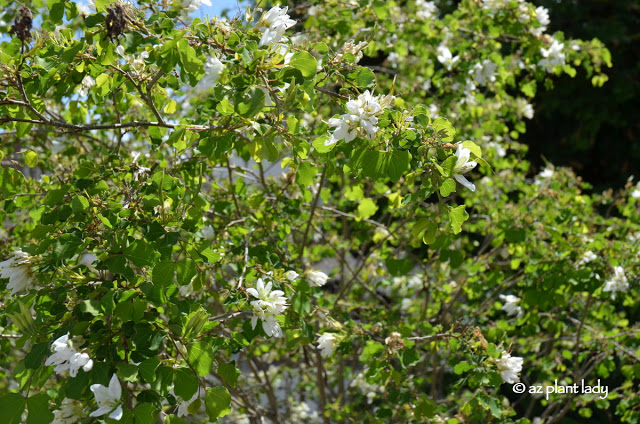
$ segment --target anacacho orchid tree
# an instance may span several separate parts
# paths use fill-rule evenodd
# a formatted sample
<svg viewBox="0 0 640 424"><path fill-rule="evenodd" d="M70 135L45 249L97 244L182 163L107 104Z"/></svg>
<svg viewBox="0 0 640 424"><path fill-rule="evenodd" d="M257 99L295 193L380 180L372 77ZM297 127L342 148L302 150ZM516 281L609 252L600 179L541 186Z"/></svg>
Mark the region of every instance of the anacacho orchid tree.
<svg viewBox="0 0 640 424"><path fill-rule="evenodd" d="M596 86L605 83L609 52L598 41L566 40L562 34L547 34L550 12L523 1L395 2L341 0L250 8L233 19L189 17L201 1L141 1L136 4L99 0L88 6L65 0L19 5L5 2L0 47L0 188L1 216L0 311L0 420L4 423L161 423L508 422L551 421L611 409L629 423L639 400L633 392L636 325L627 318L633 312L637 263L631 260L640 240L636 198L623 189L620 195L587 196L576 176L566 169L532 182L517 139L534 113L531 102L539 85L551 86L554 76L583 68ZM586 379L614 375L621 400L557 399L545 402L527 393L515 397L510 384ZM616 209L626 220L598 214L602 206ZM585 251L600 253L585 263Z"/></svg>

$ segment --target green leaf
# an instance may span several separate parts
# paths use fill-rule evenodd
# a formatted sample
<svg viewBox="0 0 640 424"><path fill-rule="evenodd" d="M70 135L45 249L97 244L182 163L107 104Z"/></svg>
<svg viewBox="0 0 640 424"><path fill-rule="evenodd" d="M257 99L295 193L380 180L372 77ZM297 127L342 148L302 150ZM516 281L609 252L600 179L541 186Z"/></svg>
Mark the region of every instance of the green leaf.
<svg viewBox="0 0 640 424"><path fill-rule="evenodd" d="M337 145L337 143L332 144L327 146L325 142L329 140L329 136L325 135L317 138L313 141L312 145L313 145L315 151L322 154L327 153L334 149Z"/></svg>
<svg viewBox="0 0 640 424"><path fill-rule="evenodd" d="M473 142L469 140L462 142L462 147L469 149L471 153L477 157L477 158L481 158L482 156L482 151L480 147L476 144Z"/></svg>
<svg viewBox="0 0 640 424"><path fill-rule="evenodd" d="M443 197L447 197L448 196L452 193L456 191L456 185L454 180L452 179L445 179L440 186L440 193Z"/></svg>
<svg viewBox="0 0 640 424"><path fill-rule="evenodd" d="M22 173L11 168L3 168L3 166L0 170L0 199L3 199L16 193L21 190L21 186L24 180L24 177Z"/></svg>
<svg viewBox="0 0 640 424"><path fill-rule="evenodd" d="M75 254L82 243L82 240L76 236L72 234L62 234L54 244L53 251L53 256L56 260L72 258Z"/></svg>
<svg viewBox="0 0 640 424"><path fill-rule="evenodd" d="M199 382L198 377L194 375L193 371L187 368L177 368L174 373L174 391L176 395L181 397L184 400L189 400L195 394L198 389Z"/></svg>
<svg viewBox="0 0 640 424"><path fill-rule="evenodd" d="M188 351L188 360L194 368L199 376L203 377L209 374L213 364L213 350L210 344L200 341L201 342L196 342L190 345Z"/></svg>
<svg viewBox="0 0 640 424"><path fill-rule="evenodd" d="M461 226L469 217L468 213L465 210L465 205L461 205L454 208L449 208L449 213L450 225L455 235L461 232Z"/></svg>
<svg viewBox="0 0 640 424"><path fill-rule="evenodd" d="M180 39L178 42L178 50L183 69L188 73L196 77L200 77L204 75L204 64L197 56L196 52L194 48L190 46L188 40L184 39Z"/></svg>
<svg viewBox="0 0 640 424"><path fill-rule="evenodd" d="M225 387L217 387L215 388L209 388L206 390L205 401L205 405L206 411L209 417L210 421L216 421L218 417L223 417L231 412L231 396Z"/></svg>
<svg viewBox="0 0 640 424"><path fill-rule="evenodd" d="M301 51L294 54L290 60L289 65L294 68L299 70L306 79L308 79L315 76L317 68L317 61L312 55L305 51Z"/></svg>
<svg viewBox="0 0 640 424"><path fill-rule="evenodd" d="M454 366L454 372L455 374L460 375L472 369L473 365L465 361L461 361L463 362L460 362Z"/></svg>
<svg viewBox="0 0 640 424"><path fill-rule="evenodd" d="M155 259L158 254L149 244L142 240L136 240L124 249L124 256L128 259L135 265L139 267L148 266L152 265L155 261Z"/></svg>
<svg viewBox="0 0 640 424"><path fill-rule="evenodd" d="M72 201L71 204L72 210L76 213L83 213L88 209L90 205L88 200L83 196L75 196Z"/></svg>
<svg viewBox="0 0 640 424"><path fill-rule="evenodd" d="M431 221L427 224L427 229L423 237L423 242L428 245L433 244L436 240L436 234L438 229L438 225L435 222Z"/></svg>
<svg viewBox="0 0 640 424"><path fill-rule="evenodd" d="M49 16L51 21L56 24L58 24L58 25L62 23L62 19L64 15L64 1L59 2L55 3L50 7L50 12Z"/></svg>
<svg viewBox="0 0 640 424"><path fill-rule="evenodd" d="M112 0L95 0L94 2L96 9L97 13L102 13L106 11L106 9L112 2Z"/></svg>
<svg viewBox="0 0 640 424"><path fill-rule="evenodd" d="M174 100L170 100L165 106L163 109L163 112L168 114L172 114L176 112L177 108L177 102Z"/></svg>
<svg viewBox="0 0 640 424"><path fill-rule="evenodd" d="M299 165L298 170L296 174L296 182L303 187L307 187L314 183L315 178L316 174L317 176L318 170L316 166L308 162L301 162Z"/></svg>
<svg viewBox="0 0 640 424"><path fill-rule="evenodd" d="M347 75L348 79L353 82L355 86L362 89L367 88L372 88L375 84L376 79L374 73L368 68L364 67L360 67Z"/></svg>
<svg viewBox="0 0 640 424"><path fill-rule="evenodd" d="M175 266L174 262L167 261L163 261L155 265L152 272L152 279L153 283L165 286L172 284L174 282Z"/></svg>
<svg viewBox="0 0 640 424"><path fill-rule="evenodd" d="M242 372L235 366L235 361L232 361L226 364L219 364L217 371L218 375L221 377L223 382L227 385L231 387L236 387L238 379Z"/></svg>
<svg viewBox="0 0 640 424"><path fill-rule="evenodd" d="M235 106L234 107L235 111L241 116L245 118L252 118L261 111L265 103L265 93L258 88L253 88L244 93L237 93L234 99Z"/></svg>
<svg viewBox="0 0 640 424"><path fill-rule="evenodd" d="M158 412L152 403L142 403L137 405L134 410L135 424L154 424L157 420Z"/></svg>
<svg viewBox="0 0 640 424"><path fill-rule="evenodd" d="M436 131L441 138L441 141L448 142L453 141L456 132L453 126L446 118L439 117L432 122L432 126Z"/></svg>
<svg viewBox="0 0 640 424"><path fill-rule="evenodd" d="M374 215L378 211L378 207L374 201L368 198L366 198L361 200L357 210L358 210L358 216L363 219L367 219Z"/></svg>
<svg viewBox="0 0 640 424"><path fill-rule="evenodd" d="M121 380L132 382L136 382L137 378L138 370L138 366L132 364L122 363L117 364L117 374Z"/></svg>
<svg viewBox="0 0 640 424"><path fill-rule="evenodd" d="M9 393L0 397L0 422L4 424L20 424L21 420L21 416L25 408L25 401L24 397L16 393Z"/></svg>
<svg viewBox="0 0 640 424"><path fill-rule="evenodd" d="M155 373L157 368L160 364L160 359L156 357L152 357L141 362L139 366L139 372L143 379L148 383L150 383L154 381L156 377Z"/></svg>
<svg viewBox="0 0 640 424"><path fill-rule="evenodd" d="M30 150L29 150L25 152L25 163L29 168L33 168L37 166L38 164L38 157L36 153Z"/></svg>
<svg viewBox="0 0 640 424"><path fill-rule="evenodd" d="M49 347L49 343L40 343L33 346L30 351L25 357L25 365L27 369L36 369L42 366L43 359L50 353Z"/></svg>
<svg viewBox="0 0 640 424"><path fill-rule="evenodd" d="M27 424L50 424L54 417L54 414L49 409L49 396L43 393L39 393L32 396L27 399L27 407L28 413L27 420Z"/></svg>

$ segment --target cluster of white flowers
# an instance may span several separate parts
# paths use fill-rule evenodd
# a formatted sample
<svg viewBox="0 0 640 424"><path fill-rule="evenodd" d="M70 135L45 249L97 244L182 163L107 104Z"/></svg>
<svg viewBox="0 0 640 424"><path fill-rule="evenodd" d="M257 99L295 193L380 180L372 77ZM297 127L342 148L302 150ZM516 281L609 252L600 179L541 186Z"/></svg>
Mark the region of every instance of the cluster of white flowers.
<svg viewBox="0 0 640 424"><path fill-rule="evenodd" d="M378 116L383 112L384 108L393 104L395 97L390 95L384 96L373 96L368 90L359 96L357 100L351 100L346 103L346 107L349 113L343 115L339 118L331 118L329 121L329 126L336 127L329 140L325 141L326 146L332 145L343 139L348 143L357 137L365 137L372 139L374 135L379 129L376 125L378 122Z"/></svg>
<svg viewBox="0 0 640 424"><path fill-rule="evenodd" d="M136 56L136 55L125 54L125 49L122 45L118 45L115 50L130 66L131 73L132 73L136 76L140 76L145 69L145 61L149 56L149 51L143 51L140 55Z"/></svg>
<svg viewBox="0 0 640 424"><path fill-rule="evenodd" d="M50 424L75 424L79 420L85 416L82 409L82 405L78 401L67 398L64 398L60 406L60 408L53 411L54 416L53 420Z"/></svg>
<svg viewBox="0 0 640 424"><path fill-rule="evenodd" d="M280 290L272 290L272 282L268 282L266 287L262 279L257 279L256 288L248 288L247 292L258 299L250 302L254 310L254 315L251 322L254 329L259 318L262 322L262 326L267 336L282 337L283 333L275 317L275 316L283 313L288 306L286 302L287 298L284 296L284 292Z"/></svg>
<svg viewBox="0 0 640 424"><path fill-rule="evenodd" d="M467 180L463 175L473 169L477 166L477 162L473 161L470 161L470 156L471 152L469 149L462 147L462 144L459 144L455 154L456 158L456 163L454 167L454 173L453 178L465 187L472 191L475 191L475 185Z"/></svg>
<svg viewBox="0 0 640 424"><path fill-rule="evenodd" d="M437 14L437 7L434 1L416 0L416 17L420 20L426 20L435 18Z"/></svg>
<svg viewBox="0 0 640 424"><path fill-rule="evenodd" d="M306 276L307 279L312 287L320 287L324 286L327 282L328 280L328 276L324 272L317 270L313 270L315 271L309 271Z"/></svg>
<svg viewBox="0 0 640 424"><path fill-rule="evenodd" d="M219 58L215 56L212 56L207 59L204 65L207 76L206 77L207 81L214 85L220 77L226 66L221 62Z"/></svg>
<svg viewBox="0 0 640 424"><path fill-rule="evenodd" d="M442 44L437 47L437 59L449 72L460 59L459 55L454 57L448 47Z"/></svg>
<svg viewBox="0 0 640 424"><path fill-rule="evenodd" d="M540 6L535 9L536 15L536 19L540 26L535 28L531 28L530 30L532 34L539 37L545 32L547 28L550 23L549 10L542 6Z"/></svg>
<svg viewBox="0 0 640 424"><path fill-rule="evenodd" d="M212 4L210 0L182 0L181 4L181 8L185 10L188 13L192 13L196 11L200 8L203 3L211 8Z"/></svg>
<svg viewBox="0 0 640 424"><path fill-rule="evenodd" d="M92 87L96 85L96 82L89 74L85 75L77 91L82 97L88 96L89 91Z"/></svg>
<svg viewBox="0 0 640 424"><path fill-rule="evenodd" d="M370 383L366 380L366 376L367 370L365 369L354 377L350 384L350 387L357 387L367 398L368 403L371 404L374 400L378 393L382 389L380 385Z"/></svg>
<svg viewBox="0 0 640 424"><path fill-rule="evenodd" d="M342 47L340 52L336 53L336 59L341 62L344 58L344 54L348 53L352 54L355 58L356 65L362 58L363 54L362 50L368 46L368 42L362 41L356 44L352 40L348 40Z"/></svg>
<svg viewBox="0 0 640 424"><path fill-rule="evenodd" d="M532 119L534 115L534 110L532 105L522 98L517 98L515 102L516 112L519 117L525 117L528 119Z"/></svg>
<svg viewBox="0 0 640 424"><path fill-rule="evenodd" d="M318 338L318 342L317 346L321 351L321 355L325 357L330 357L333 353L338 340L334 333L324 333Z"/></svg>
<svg viewBox="0 0 640 424"><path fill-rule="evenodd" d="M576 265L579 267L580 266L588 263L592 261L597 259L597 255L593 252L590 249L583 254L582 258L578 261Z"/></svg>
<svg viewBox="0 0 640 424"><path fill-rule="evenodd" d="M291 406L290 417L290 422L294 423L317 424L322 424L322 419L317 408L313 408L308 402L300 401L302 402L295 403Z"/></svg>
<svg viewBox="0 0 640 424"><path fill-rule="evenodd" d="M499 297L505 302L501 309L506 312L508 316L512 316L517 315L518 319L523 315L523 311L519 304L521 299L513 295L500 295Z"/></svg>
<svg viewBox="0 0 640 424"><path fill-rule="evenodd" d="M469 72L469 75L472 75L475 81L479 85L485 85L489 82L495 82L496 79L495 74L497 69L497 65L490 60L486 59L480 63L476 63L473 67Z"/></svg>
<svg viewBox="0 0 640 424"><path fill-rule="evenodd" d="M561 66L565 64L564 44L558 42L557 40L553 39L551 46L548 48L541 48L541 55L544 57L538 61L538 66L542 67L548 72L552 71L555 66Z"/></svg>
<svg viewBox="0 0 640 424"><path fill-rule="evenodd" d="M631 197L635 199L640 199L640 182L638 182L635 187L633 191L631 193Z"/></svg>
<svg viewBox="0 0 640 424"><path fill-rule="evenodd" d="M397 67L400 62L400 57L396 52L392 52L388 55L387 59L390 64L392 67L393 68L397 68Z"/></svg>
<svg viewBox="0 0 640 424"><path fill-rule="evenodd" d="M518 374L522 371L523 362L523 358L519 357L511 357L511 355L504 350L500 359L498 359L496 363L502 379L507 383L514 384L520 381Z"/></svg>
<svg viewBox="0 0 640 424"><path fill-rule="evenodd" d="M69 369L70 377L76 377L78 371L81 367L86 373L92 369L93 363L88 354L78 352L74 346L83 343L81 336L70 340L68 332L54 341L50 349L55 353L48 358L45 362L45 366L49 366L56 365L54 371L59 374Z"/></svg>
<svg viewBox="0 0 640 424"><path fill-rule="evenodd" d="M11 294L15 294L22 291L26 290L35 283L35 278L31 269L31 266L33 262L33 257L19 249L13 252L14 257L0 263L0 278L8 278L9 282L6 288L11 290Z"/></svg>
<svg viewBox="0 0 640 424"><path fill-rule="evenodd" d="M280 6L275 6L262 16L258 23L259 27L258 28L263 34L259 43L259 46L271 45L280 41L284 35L285 31L295 25L296 21L290 18L287 13L288 7L281 8Z"/></svg>
<svg viewBox="0 0 640 424"><path fill-rule="evenodd" d="M542 171L538 174L534 181L534 184L539 185L540 185L546 180L548 180L552 178L554 174L554 172L553 168L549 167L547 167Z"/></svg>
<svg viewBox="0 0 640 424"><path fill-rule="evenodd" d="M620 266L614 266L614 276L610 280L605 283L605 287L603 288L603 292L611 292L612 296L612 299L615 299L617 292L626 292L629 288L629 284L625 272L624 268Z"/></svg>
<svg viewBox="0 0 640 424"><path fill-rule="evenodd" d="M108 414L108 417L115 420L120 420L123 414L123 410L120 401L122 393L121 385L115 373L113 374L108 387L106 387L100 384L94 384L89 387L93 394L98 405L98 409L89 414L90 417L96 417Z"/></svg>

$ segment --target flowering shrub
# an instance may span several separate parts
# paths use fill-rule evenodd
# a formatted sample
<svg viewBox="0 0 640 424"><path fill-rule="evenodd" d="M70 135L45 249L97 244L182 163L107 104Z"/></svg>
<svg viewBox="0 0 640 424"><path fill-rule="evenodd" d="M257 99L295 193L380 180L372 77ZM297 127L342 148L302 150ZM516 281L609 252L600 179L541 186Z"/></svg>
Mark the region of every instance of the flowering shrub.
<svg viewBox="0 0 640 424"><path fill-rule="evenodd" d="M560 422L565 417L613 416L632 423L637 406L634 301L640 227L631 183L620 191L595 195L570 170L552 167L533 177L517 139L534 113L535 92L559 74L587 74L596 86L604 83L610 54L599 41L565 40L563 34L545 33L553 13L523 1L463 1L454 8L448 1L340 1L247 10L243 19L192 19L184 15L199 8L201 1L124 3L96 0L93 9L68 1L8 10L7 38L0 43L1 216L5 224L1 239L0 288L4 295L0 316L2 354L0 420L4 423L104 423L405 422ZM551 384L556 379L569 383L602 378L617 389L607 400L584 396L547 399L510 390L512 383Z"/></svg>

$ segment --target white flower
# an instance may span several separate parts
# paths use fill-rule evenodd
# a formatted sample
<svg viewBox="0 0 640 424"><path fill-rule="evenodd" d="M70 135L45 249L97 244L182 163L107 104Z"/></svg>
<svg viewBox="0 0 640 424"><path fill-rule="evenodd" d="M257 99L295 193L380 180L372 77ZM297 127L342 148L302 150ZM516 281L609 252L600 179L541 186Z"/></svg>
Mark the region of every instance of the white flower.
<svg viewBox="0 0 640 424"><path fill-rule="evenodd" d="M118 45L115 50L130 66L131 71L135 76L139 76L145 69L145 61L149 56L149 51L144 51L138 56L133 55L125 54L125 50L122 45Z"/></svg>
<svg viewBox="0 0 640 424"><path fill-rule="evenodd" d="M90 266L96 261L99 259L97 256L91 253L85 253L80 257L79 264L86 266Z"/></svg>
<svg viewBox="0 0 640 424"><path fill-rule="evenodd" d="M477 84L481 85L485 85L489 82L496 82L495 74L497 69L497 65L490 60L486 59L480 63L476 63L472 69L468 73L472 75Z"/></svg>
<svg viewBox="0 0 640 424"><path fill-rule="evenodd" d="M285 276L287 279L288 280L292 282L296 281L299 275L298 273L292 270L285 272Z"/></svg>
<svg viewBox="0 0 640 424"><path fill-rule="evenodd" d="M638 183L637 183L635 188L631 193L631 197L633 197L635 199L640 199L640 182Z"/></svg>
<svg viewBox="0 0 640 424"><path fill-rule="evenodd" d="M523 358L519 357L512 357L508 352L502 352L502 356L497 362L498 370L502 378L505 382L510 384L514 384L520 381L518 375L522 370L523 362Z"/></svg>
<svg viewBox="0 0 640 424"><path fill-rule="evenodd" d="M324 286L327 282L329 277L325 273L321 271L315 270L316 271L312 271L308 272L307 277L308 282L309 280L310 286L320 287Z"/></svg>
<svg viewBox="0 0 640 424"><path fill-rule="evenodd" d="M15 294L22 291L26 290L35 283L35 279L31 269L32 257L28 254L19 249L13 252L14 257L0 263L0 278L8 278L9 282L6 288L11 290L11 294Z"/></svg>
<svg viewBox="0 0 640 424"><path fill-rule="evenodd" d="M454 169L454 175L455 180L470 190L475 192L475 185L467 180L463 175L471 170L477 166L477 162L469 160L471 153L469 149L462 147L462 144L459 144L457 150L455 154L457 158L456 163Z"/></svg>
<svg viewBox="0 0 640 424"><path fill-rule="evenodd" d="M53 410L54 418L51 424L73 424L82 418L84 418L85 414L82 409L82 405L78 401L66 398L64 398L60 406L60 409Z"/></svg>
<svg viewBox="0 0 640 424"><path fill-rule="evenodd" d="M455 64L460 60L459 56L453 57L449 49L445 45L440 45L437 49L437 59L449 72Z"/></svg>
<svg viewBox="0 0 640 424"><path fill-rule="evenodd" d="M177 406L177 411L176 416L181 417L188 415L188 408L190 404L194 402L198 396L198 391L196 391L196 392L192 397L192 398L186 401L185 401L180 398L178 399L180 399Z"/></svg>
<svg viewBox="0 0 640 424"><path fill-rule="evenodd" d="M501 307L501 310L505 311L509 317L510 316L516 315L520 318L523 314L522 308L518 304L520 303L521 299L513 295L500 295L499 297L506 303Z"/></svg>
<svg viewBox="0 0 640 424"><path fill-rule="evenodd" d="M393 68L397 68L398 64L400 61L400 56L395 52L390 52L387 58L387 59Z"/></svg>
<svg viewBox="0 0 640 424"><path fill-rule="evenodd" d="M121 420L123 413L122 407L120 404L120 400L122 393L122 389L119 381L116 375L114 373L107 388L100 384L94 384L90 386L90 390L94 393L95 399L99 407L88 416L93 417L97 417L109 413L108 417L117 420Z"/></svg>
<svg viewBox="0 0 640 424"><path fill-rule="evenodd" d="M336 54L336 59L342 61L345 53L350 53L354 55L356 64L362 59L363 55L362 51L369 43L365 41L360 42L357 44L354 43L353 40L348 40L342 47L340 52Z"/></svg>
<svg viewBox="0 0 640 424"><path fill-rule="evenodd" d="M248 288L246 292L258 299L250 302L254 310L254 315L251 320L252 328L255 328L258 319L262 320L262 326L267 336L282 337L283 333L278 323L275 318L275 316L283 313L288 306L286 303L287 299L284 295L284 292L280 290L271 290L272 286L272 282L268 282L266 287L262 279L257 279L256 288Z"/></svg>
<svg viewBox="0 0 640 424"><path fill-rule="evenodd" d="M531 28L530 32L536 36L540 36L546 31L547 27L550 23L549 13L548 9L542 6L540 6L535 9L536 15L536 19L540 26L536 28Z"/></svg>
<svg viewBox="0 0 640 424"><path fill-rule="evenodd" d="M200 8L201 4L204 4L210 7L212 6L212 3L208 0L182 0L181 5L182 8L188 13L192 13L196 11Z"/></svg>
<svg viewBox="0 0 640 424"><path fill-rule="evenodd" d="M291 19L287 13L288 7L281 8L280 6L275 6L263 15L259 22L259 30L263 32L259 45L260 46L268 45L279 42L282 38L286 30L295 25L296 21Z"/></svg>
<svg viewBox="0 0 640 424"><path fill-rule="evenodd" d="M349 113L343 115L339 118L332 118L328 121L329 126L336 127L329 140L325 141L325 145L332 145L343 139L347 142L351 141L357 136L372 139L379 128L375 125L379 122L377 116L383 112L384 108L391 105L396 97L390 95L384 96L374 96L367 90L355 100L351 100L346 103L346 108Z"/></svg>
<svg viewBox="0 0 640 424"><path fill-rule="evenodd" d="M538 63L538 65L544 68L548 72L552 71L555 66L560 66L565 64L565 56L563 52L564 44L558 42L557 40L553 39L551 46L546 49L541 47L541 54L543 57Z"/></svg>
<svg viewBox="0 0 640 424"><path fill-rule="evenodd" d="M215 232L212 226L211 225L207 225L202 228L201 231L203 238L209 240L213 240L215 237Z"/></svg>
<svg viewBox="0 0 640 424"><path fill-rule="evenodd" d="M585 252L580 260L578 261L577 266L583 265L588 263L598 258L596 254L590 250Z"/></svg>
<svg viewBox="0 0 640 424"><path fill-rule="evenodd" d="M540 172L534 181L534 184L538 185L542 184L543 180L546 180L551 179L554 174L554 170L550 167L546 167L543 171Z"/></svg>
<svg viewBox="0 0 640 424"><path fill-rule="evenodd" d="M70 341L68 333L54 341L50 349L55 353L45 360L45 366L49 366L56 365L55 372L60 374L68 369L71 377L76 377L79 369L82 368L86 373L92 369L93 363L88 354L79 352L74 348L74 344L80 344L83 342L78 342L74 343L71 339Z"/></svg>
<svg viewBox="0 0 640 424"><path fill-rule="evenodd" d="M524 99L522 98L517 98L516 101L516 111L517 115L521 117L523 116L527 118L528 119L532 119L534 115L534 111L533 106Z"/></svg>
<svg viewBox="0 0 640 424"><path fill-rule="evenodd" d="M226 66L221 62L219 58L213 56L208 58L205 64L205 70L207 73L208 78L214 85L220 77Z"/></svg>
<svg viewBox="0 0 640 424"><path fill-rule="evenodd" d="M78 92L82 97L87 96L89 91L96 83L94 79L89 75L85 75L78 90Z"/></svg>
<svg viewBox="0 0 640 424"><path fill-rule="evenodd" d="M330 357L334 352L337 341L336 335L333 333L323 333L318 339L318 343L317 347L321 350L321 355L325 357Z"/></svg>
<svg viewBox="0 0 640 424"><path fill-rule="evenodd" d="M434 1L416 0L416 7L417 11L416 13L416 17L421 20L426 20L435 18L437 13L437 7Z"/></svg>
<svg viewBox="0 0 640 424"><path fill-rule="evenodd" d="M625 274L624 268L620 266L614 266L614 275L612 279L606 282L605 286L603 289L604 292L611 292L612 296L612 299L615 299L617 292L626 292L629 288L628 280Z"/></svg>

